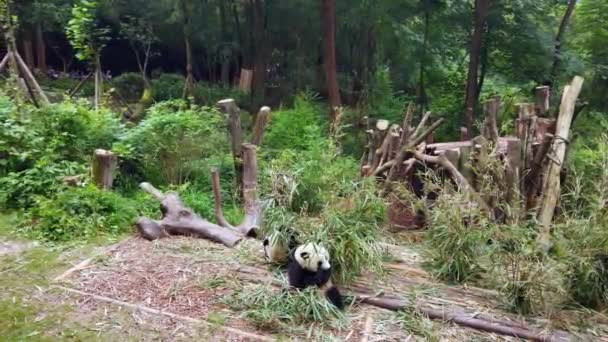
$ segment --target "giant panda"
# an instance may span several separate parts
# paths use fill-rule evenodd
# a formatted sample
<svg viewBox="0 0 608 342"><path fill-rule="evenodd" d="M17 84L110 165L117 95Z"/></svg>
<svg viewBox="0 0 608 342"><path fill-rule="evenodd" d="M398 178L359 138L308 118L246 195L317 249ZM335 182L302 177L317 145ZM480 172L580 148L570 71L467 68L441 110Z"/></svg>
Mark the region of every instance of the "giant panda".
<svg viewBox="0 0 608 342"><path fill-rule="evenodd" d="M297 247L290 256L288 267L288 277L289 285L294 288L303 289L310 286L317 286L325 295L328 300L339 309L342 310L344 306L340 292L333 284L331 280L331 272L330 257L328 252L323 246L313 243L307 243Z"/></svg>
<svg viewBox="0 0 608 342"><path fill-rule="evenodd" d="M278 232L274 232L269 235L264 239L263 244L264 255L267 260L273 263L285 266L288 264L288 258L290 253L297 245L297 241L293 235L290 236L288 245L285 245L285 243Z"/></svg>

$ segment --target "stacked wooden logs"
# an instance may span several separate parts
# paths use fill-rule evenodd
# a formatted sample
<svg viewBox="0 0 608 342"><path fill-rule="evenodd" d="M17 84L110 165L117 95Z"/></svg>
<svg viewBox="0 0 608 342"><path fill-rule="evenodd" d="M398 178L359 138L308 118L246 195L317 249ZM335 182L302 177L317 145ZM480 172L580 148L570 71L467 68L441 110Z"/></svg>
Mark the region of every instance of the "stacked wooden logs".
<svg viewBox="0 0 608 342"><path fill-rule="evenodd" d="M555 193L555 187L559 188L559 172L551 171L557 165L561 168L564 157L562 152L567 142L569 129L574 112L574 106L582 85L582 78L576 76L572 83L565 88L557 120L550 117L550 89L545 86L536 88L536 103L518 103L518 114L515 120L514 135L499 137L498 115L501 109L501 99L495 96L484 103L484 119L481 126L481 134L473 139L455 142L427 143L435 129L441 124L442 118L432 122L430 112L425 113L416 127L412 127L415 106L410 104L405 112L402 125L392 124L385 120L378 120L375 127L367 131L368 143L361 161L361 175L374 176L384 183L385 194L389 194L395 181L411 185L415 177L414 166L418 164L438 170L443 170L461 190L469 194L469 199L495 220L514 222L537 210L540 219L544 207L555 209L555 200L543 195L548 192ZM484 193L479 180L486 176L480 173L488 165L494 165L488 161L497 162L505 167L495 167L491 171L502 184L497 185L504 191L500 196ZM468 137L467 129L461 128L461 137ZM556 126L559 131L556 135Z"/></svg>

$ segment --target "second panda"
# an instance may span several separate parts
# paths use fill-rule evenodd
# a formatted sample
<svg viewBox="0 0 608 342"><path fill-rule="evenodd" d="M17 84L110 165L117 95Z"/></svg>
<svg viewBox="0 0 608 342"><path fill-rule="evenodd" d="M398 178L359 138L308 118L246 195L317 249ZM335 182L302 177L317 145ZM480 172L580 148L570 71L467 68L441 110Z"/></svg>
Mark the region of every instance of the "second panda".
<svg viewBox="0 0 608 342"><path fill-rule="evenodd" d="M313 243L307 243L296 248L290 256L288 266L288 275L289 285L296 288L301 289L311 286L317 286L325 295L328 300L339 309L343 310L344 306L341 294L331 281L331 268L329 252L323 246Z"/></svg>

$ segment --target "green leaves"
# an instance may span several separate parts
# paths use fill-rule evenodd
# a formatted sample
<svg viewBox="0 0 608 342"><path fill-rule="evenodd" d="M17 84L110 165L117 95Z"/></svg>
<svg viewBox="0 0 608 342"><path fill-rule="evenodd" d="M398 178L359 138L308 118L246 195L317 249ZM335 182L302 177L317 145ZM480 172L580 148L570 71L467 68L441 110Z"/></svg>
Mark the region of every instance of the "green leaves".
<svg viewBox="0 0 608 342"><path fill-rule="evenodd" d="M110 32L108 28L103 27L99 27L96 21L97 1L82 0L78 3L76 3L72 9L72 16L67 25L66 34L76 52L76 56L79 60L86 61L90 61L99 54L109 40L108 33Z"/></svg>

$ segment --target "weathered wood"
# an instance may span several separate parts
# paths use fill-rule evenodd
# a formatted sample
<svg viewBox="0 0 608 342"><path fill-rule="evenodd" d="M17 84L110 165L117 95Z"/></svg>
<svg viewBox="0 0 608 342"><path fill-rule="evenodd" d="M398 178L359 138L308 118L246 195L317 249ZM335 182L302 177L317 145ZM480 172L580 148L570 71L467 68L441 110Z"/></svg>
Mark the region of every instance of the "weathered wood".
<svg viewBox="0 0 608 342"><path fill-rule="evenodd" d="M425 305L423 301L419 301L415 304L408 300L395 297L375 297L358 294L355 294L355 298L361 302L367 304L394 311L401 311L414 306L415 310L431 319L451 322L458 325L492 333L544 342L561 342L569 341L569 334L560 331L553 333L537 330L522 324L517 326L512 322L493 319L484 319L478 318L479 316L454 310L438 309Z"/></svg>
<svg viewBox="0 0 608 342"><path fill-rule="evenodd" d="M117 161L117 156L113 152L101 149L96 149L94 152L91 171L93 183L98 187L102 189L111 189L113 183Z"/></svg>
<svg viewBox="0 0 608 342"><path fill-rule="evenodd" d="M500 97L497 96L484 103L484 108L485 116L484 125L482 130L482 134L486 139L496 145L499 135L497 125L497 119L498 113L500 109Z"/></svg>
<svg viewBox="0 0 608 342"><path fill-rule="evenodd" d="M3 58L0 62L0 72L2 72L8 63L9 59L9 53L5 54Z"/></svg>
<svg viewBox="0 0 608 342"><path fill-rule="evenodd" d="M460 141L464 141L468 140L468 131L466 127L460 127Z"/></svg>
<svg viewBox="0 0 608 342"><path fill-rule="evenodd" d="M546 116L549 110L550 106L550 86L540 86L535 88L536 106L536 111L537 115L542 116Z"/></svg>
<svg viewBox="0 0 608 342"><path fill-rule="evenodd" d="M173 193L164 194L148 183L143 183L139 186L145 191L148 191L161 202L161 206L162 220L152 220L148 218L139 218L136 223L138 230L143 237L149 240L154 240L171 235L190 235L208 239L212 241L221 243L228 247L233 247L244 237L233 230L211 223L205 220L196 214L189 208L185 207L177 194Z"/></svg>
<svg viewBox="0 0 608 342"><path fill-rule="evenodd" d="M224 113L228 115L228 126L231 138L231 146L234 164L236 185L238 193L242 195L242 182L243 166L242 153L243 135L240 116L240 110L233 99L225 99L219 101L217 104L218 108Z"/></svg>
<svg viewBox="0 0 608 342"><path fill-rule="evenodd" d="M541 226L541 232L539 236L539 241L548 243L550 238L550 229L555 209L560 193L560 174L564 160L569 135L570 127L575 107L576 101L580 93L584 80L581 76L575 76L571 84L565 87L560 107L556 128L556 133L552 145L553 162L549 166L542 192L543 196L540 210L538 216Z"/></svg>
<svg viewBox="0 0 608 342"><path fill-rule="evenodd" d="M435 130L444 122L442 118L435 122L423 132L416 137L416 134L412 135L412 139L409 140L405 146L402 147L400 151L397 155L391 168L388 175L383 192L385 195L389 191L391 186L390 182L395 180L397 170L404 161L413 148L414 148L424 141L428 135L432 133Z"/></svg>
<svg viewBox="0 0 608 342"><path fill-rule="evenodd" d="M268 122L270 118L271 109L265 105L259 110L254 126L253 125L252 139L251 143L257 146L261 146L263 136Z"/></svg>
<svg viewBox="0 0 608 342"><path fill-rule="evenodd" d="M262 220L261 205L258 198L257 189L257 167L256 146L251 144L243 144L243 156L244 162L243 177L243 202L245 215L242 222L237 226L233 226L227 221L223 215L221 200L220 184L219 179L219 173L216 169L212 169L212 185L214 197L214 207L216 219L220 226L234 230L246 236L256 236Z"/></svg>
<svg viewBox="0 0 608 342"><path fill-rule="evenodd" d="M422 118L411 137L415 137L419 135L422 131L426 125L426 124L429 119L431 115L431 111L427 111ZM425 137L426 139L426 134Z"/></svg>
<svg viewBox="0 0 608 342"><path fill-rule="evenodd" d="M241 69L239 84L239 90L245 94L249 94L251 91L252 87L253 71L249 69Z"/></svg>
<svg viewBox="0 0 608 342"><path fill-rule="evenodd" d="M402 129L399 146L401 147L402 146L407 143L408 138L409 140L410 134L410 129L414 111L415 109L415 105L411 102L410 102L407 107L403 122L401 127Z"/></svg>
<svg viewBox="0 0 608 342"><path fill-rule="evenodd" d="M21 57L18 52L15 51L13 54L19 67L27 82L29 84L35 89L43 104L47 105L51 103L50 102L28 67Z"/></svg>
<svg viewBox="0 0 608 342"><path fill-rule="evenodd" d="M83 78L82 78L76 86L68 92L68 95L70 98L74 96L91 77L93 74L94 73L89 73Z"/></svg>

